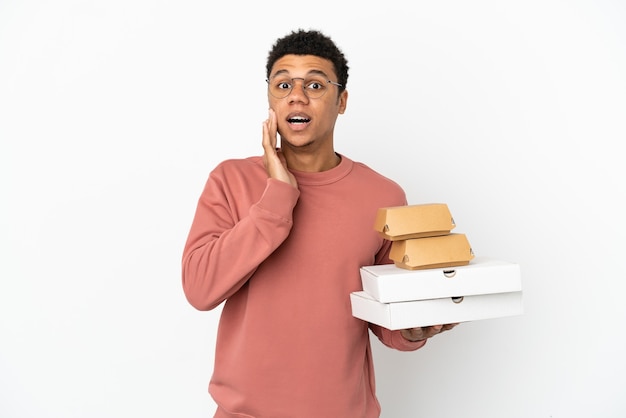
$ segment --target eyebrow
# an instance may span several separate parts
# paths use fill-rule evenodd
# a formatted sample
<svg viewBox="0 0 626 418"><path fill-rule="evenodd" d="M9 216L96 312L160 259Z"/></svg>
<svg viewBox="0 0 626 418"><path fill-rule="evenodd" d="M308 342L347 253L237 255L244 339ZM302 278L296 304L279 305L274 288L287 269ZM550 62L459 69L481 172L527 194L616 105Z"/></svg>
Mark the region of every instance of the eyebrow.
<svg viewBox="0 0 626 418"><path fill-rule="evenodd" d="M324 71L316 69L313 69L308 72L305 76L318 75L322 76L328 79L329 77ZM280 70L279 70L269 78L273 78L279 75L284 74L288 74L289 76L289 70L284 69Z"/></svg>

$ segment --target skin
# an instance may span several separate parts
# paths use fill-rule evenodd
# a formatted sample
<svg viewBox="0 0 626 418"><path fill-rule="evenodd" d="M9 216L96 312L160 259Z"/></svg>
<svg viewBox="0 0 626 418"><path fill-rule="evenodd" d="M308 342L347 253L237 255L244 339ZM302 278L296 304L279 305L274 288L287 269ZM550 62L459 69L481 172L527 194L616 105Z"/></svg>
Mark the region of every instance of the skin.
<svg viewBox="0 0 626 418"><path fill-rule="evenodd" d="M296 80L294 87L287 97L278 99L268 94L269 110L268 119L263 122L263 131L262 146L264 151L263 160L269 177L288 183L297 188L297 181L289 169L307 172L318 172L328 170L338 165L341 159L334 151L334 128L338 115L345 113L349 93L345 90L340 93L337 86L329 85L326 93L320 98L310 99L305 94L300 80ZM270 74L270 78L278 73L283 73L292 78L304 78L313 71L324 73L327 79L336 82L337 78L331 61L313 55L285 55L276 61ZM453 328L458 324L447 324L401 330L402 337L410 341L421 341ZM290 123L288 119L295 115L304 116L311 120L305 124ZM279 134L282 146L277 147Z"/></svg>
<svg viewBox="0 0 626 418"><path fill-rule="evenodd" d="M325 95L315 99L309 99L305 94L300 80L296 80L294 88L286 98L276 99L268 93L269 115L263 126L263 146L269 176L284 180L289 179L289 183L297 187L295 180L288 172L287 167L300 171L317 172L331 169L339 163L339 158L334 150L334 128L337 117L345 112L348 96L347 90L338 95L338 87L330 84ZM270 78L279 72L287 74L290 78L304 78L313 71L320 71L331 81L337 80L332 63L325 59L314 56L287 55L276 61L270 74ZM294 115L303 115L311 120L305 124L293 124L288 122L288 118ZM281 150L277 151L277 132L281 137Z"/></svg>

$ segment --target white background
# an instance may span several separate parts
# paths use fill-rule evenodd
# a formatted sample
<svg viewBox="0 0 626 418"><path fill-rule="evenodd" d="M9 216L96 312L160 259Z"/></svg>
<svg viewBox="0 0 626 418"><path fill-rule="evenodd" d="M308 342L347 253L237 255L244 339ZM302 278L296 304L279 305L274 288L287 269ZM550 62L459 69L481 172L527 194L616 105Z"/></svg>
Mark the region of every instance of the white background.
<svg viewBox="0 0 626 418"><path fill-rule="evenodd" d="M260 154L261 124L266 117L265 58L274 40L299 27L319 29L332 36L348 57L350 69L348 110L337 122L336 150L395 179L405 188L410 203L447 202L460 232L466 233L475 253L521 264L525 303L524 316L466 323L414 353L399 353L374 342L378 389L384 417L558 418L625 417L626 368L624 247L625 179L623 144L626 138L626 6L620 1L474 1L356 2L318 1L313 3L116 0L1 1L0 11L0 417L209 417L215 408L206 390L212 367L218 311L198 312L185 302L180 283L180 256L197 200L209 172L222 159Z"/></svg>

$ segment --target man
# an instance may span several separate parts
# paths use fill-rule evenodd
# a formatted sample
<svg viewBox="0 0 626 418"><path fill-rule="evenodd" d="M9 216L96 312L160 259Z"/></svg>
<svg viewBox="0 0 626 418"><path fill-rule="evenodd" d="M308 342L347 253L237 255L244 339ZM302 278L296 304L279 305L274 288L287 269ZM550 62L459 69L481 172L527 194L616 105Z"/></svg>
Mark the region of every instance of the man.
<svg viewBox="0 0 626 418"><path fill-rule="evenodd" d="M393 331L356 319L351 315L350 292L361 290L359 267L389 262L390 242L381 238L373 227L377 208L407 204L405 194L401 187L364 165L334 151L334 128L337 117L346 110L348 69L347 60L331 39L319 32L298 30L276 41L268 56L267 67L269 117L263 124L263 156L224 161L211 172L199 201L183 255L183 288L188 301L198 310L210 310L225 302L219 324L214 371L208 390L218 406L215 417L293 418L371 418L380 416L380 406L376 398L369 329L387 346L406 351L419 349L431 336L454 327L450 325Z"/></svg>

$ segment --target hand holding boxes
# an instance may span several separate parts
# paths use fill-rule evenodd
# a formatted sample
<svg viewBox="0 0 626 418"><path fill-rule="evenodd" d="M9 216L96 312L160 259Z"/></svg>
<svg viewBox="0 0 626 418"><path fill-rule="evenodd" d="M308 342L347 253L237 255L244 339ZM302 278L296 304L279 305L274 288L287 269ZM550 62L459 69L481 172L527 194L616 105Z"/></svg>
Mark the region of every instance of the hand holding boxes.
<svg viewBox="0 0 626 418"><path fill-rule="evenodd" d="M456 226L446 204L428 204L379 209L374 228L386 239L393 241L390 256L395 264L371 266L363 266L360 270L364 290L350 294L353 316L393 330L517 315L523 313L520 270L517 264L485 258L474 259L474 255L465 235L450 232Z"/></svg>

